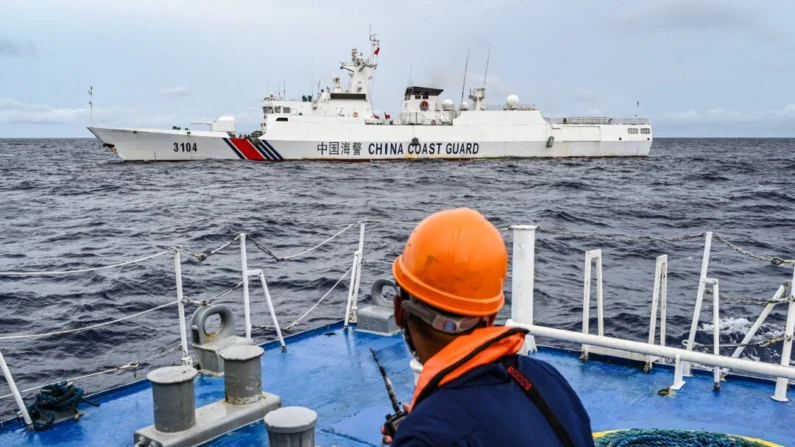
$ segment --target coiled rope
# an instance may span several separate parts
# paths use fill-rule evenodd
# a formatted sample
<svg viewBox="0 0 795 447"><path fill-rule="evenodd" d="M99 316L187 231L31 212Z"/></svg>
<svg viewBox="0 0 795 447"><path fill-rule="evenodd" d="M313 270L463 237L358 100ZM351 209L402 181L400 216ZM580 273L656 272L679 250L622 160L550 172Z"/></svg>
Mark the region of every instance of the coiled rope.
<svg viewBox="0 0 795 447"><path fill-rule="evenodd" d="M763 444L743 437L710 432L668 429L630 429L611 432L594 440L595 447L770 447Z"/></svg>
<svg viewBox="0 0 795 447"><path fill-rule="evenodd" d="M99 405L85 399L83 389L65 381L44 386L36 396L35 402L27 407L28 412L33 420L34 429L38 431L45 430L51 427L55 421L55 412L60 411L72 410L76 419L79 417L78 406L80 402L84 402L93 406L98 407ZM45 418L44 423L38 420Z"/></svg>

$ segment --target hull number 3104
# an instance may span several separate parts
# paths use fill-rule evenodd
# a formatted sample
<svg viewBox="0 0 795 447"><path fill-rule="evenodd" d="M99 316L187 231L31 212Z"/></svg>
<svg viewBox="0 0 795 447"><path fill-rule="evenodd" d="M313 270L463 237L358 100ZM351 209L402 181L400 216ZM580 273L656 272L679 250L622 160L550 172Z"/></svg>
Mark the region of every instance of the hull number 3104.
<svg viewBox="0 0 795 447"><path fill-rule="evenodd" d="M191 143L187 142L189 143L173 143L173 151L176 152L197 152L197 144L194 142L191 146Z"/></svg>

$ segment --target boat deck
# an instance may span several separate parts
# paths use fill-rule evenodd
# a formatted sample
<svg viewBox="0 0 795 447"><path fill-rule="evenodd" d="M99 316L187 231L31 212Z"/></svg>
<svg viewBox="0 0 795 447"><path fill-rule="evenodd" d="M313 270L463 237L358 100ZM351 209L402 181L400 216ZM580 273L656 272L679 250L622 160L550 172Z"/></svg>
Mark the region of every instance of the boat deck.
<svg viewBox="0 0 795 447"><path fill-rule="evenodd" d="M639 366L600 362L593 355L589 363L580 363L577 352L543 347L535 356L555 366L570 382L579 394L591 416L593 430L599 431L629 428L676 428L713 431L748 436L787 446L795 446L795 404L772 401L774 382L734 377L723 383L720 392L713 392L711 375L699 374L686 379L687 384L673 396L661 397L657 392L673 383L673 370L658 366L646 375ZM266 353L263 357L263 392L280 395L284 406L307 406L317 412L316 444L322 446L380 446L379 427L391 409L381 377L369 351L373 347L389 373L399 398L409 401L413 390L413 375L409 367L410 355L399 335L389 337L354 331L344 332L341 323L288 337L288 353L281 353L276 342L265 344ZM63 422L44 432L27 432L21 422L13 422L0 428L0 445L7 447L24 446L104 446L131 445L134 431L153 424L151 386L144 380L96 395L93 400L101 404L98 408L80 405L85 415L79 422ZM229 433L205 445L211 446L267 445L267 433L263 423L259 422ZM200 376L195 381L196 408L224 398L223 379Z"/></svg>

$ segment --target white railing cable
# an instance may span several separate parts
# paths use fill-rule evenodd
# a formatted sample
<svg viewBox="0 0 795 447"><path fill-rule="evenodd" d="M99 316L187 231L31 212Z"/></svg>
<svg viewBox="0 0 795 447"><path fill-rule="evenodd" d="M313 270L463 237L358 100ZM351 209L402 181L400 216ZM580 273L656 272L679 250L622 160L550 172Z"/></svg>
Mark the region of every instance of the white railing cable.
<svg viewBox="0 0 795 447"><path fill-rule="evenodd" d="M339 285L346 276L351 273L352 267L346 271L326 293L308 310L302 315L297 319L286 327L285 326L285 330L289 330L300 322L304 318L310 313Z"/></svg>
<svg viewBox="0 0 795 447"><path fill-rule="evenodd" d="M115 264L97 267L71 270L55 271L0 271L0 276L50 276L76 274L116 268L145 261L151 259L173 253L176 248L177 247L151 255Z"/></svg>
<svg viewBox="0 0 795 447"><path fill-rule="evenodd" d="M278 256L271 250L259 243L250 236L250 234L247 234L247 239L253 243L258 249L278 261L282 261L291 260L300 257L313 251L328 243L346 232L354 226L361 222L357 221L348 225L338 232L316 245L298 253L287 256Z"/></svg>
<svg viewBox="0 0 795 447"><path fill-rule="evenodd" d="M186 253L198 260L200 262L202 262L208 258L223 250L232 244L239 240L239 235L233 239L225 243L219 247L206 253L200 253L194 252L190 250L186 250Z"/></svg>
<svg viewBox="0 0 795 447"><path fill-rule="evenodd" d="M130 315L109 321L79 328L36 334L25 334L0 336L0 341L12 340L31 339L81 332L106 326L124 321L171 306L178 304L178 301L175 301L157 306L153 308Z"/></svg>
<svg viewBox="0 0 795 447"><path fill-rule="evenodd" d="M171 348L157 353L142 359L135 361L113 368L106 369L83 375L65 379L68 382L73 382L84 379L118 371L127 370L131 370L135 373L138 368L142 365L147 364L152 360L167 356L167 355L181 350L181 345L179 344ZM20 393L26 393L40 389L54 382L55 381L50 381L50 382L22 390L20 390ZM3 400L13 396L13 394L8 394L0 396L0 400Z"/></svg>

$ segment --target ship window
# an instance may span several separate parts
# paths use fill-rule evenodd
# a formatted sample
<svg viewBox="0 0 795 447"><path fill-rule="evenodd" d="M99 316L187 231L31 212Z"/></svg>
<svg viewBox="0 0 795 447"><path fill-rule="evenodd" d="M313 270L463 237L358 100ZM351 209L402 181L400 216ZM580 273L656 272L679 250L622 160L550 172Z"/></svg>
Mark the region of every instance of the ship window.
<svg viewBox="0 0 795 447"><path fill-rule="evenodd" d="M291 109L292 108L284 106L286 107L283 107L283 113L285 113L289 114L291 111Z"/></svg>
<svg viewBox="0 0 795 447"><path fill-rule="evenodd" d="M284 117L280 117L275 119L277 120L275 121L287 122L288 120L288 118Z"/></svg>
<svg viewBox="0 0 795 447"><path fill-rule="evenodd" d="M651 132L650 128L641 128L640 131L641 134L650 134Z"/></svg>
<svg viewBox="0 0 795 447"><path fill-rule="evenodd" d="M274 109L275 113L281 113L281 106L275 106Z"/></svg>
<svg viewBox="0 0 795 447"><path fill-rule="evenodd" d="M637 134L639 133L637 128L628 128L628 134Z"/></svg>
<svg viewBox="0 0 795 447"><path fill-rule="evenodd" d="M427 94L423 94L422 98L425 99L429 99L429 95L426 93Z"/></svg>
<svg viewBox="0 0 795 447"><path fill-rule="evenodd" d="M415 99L421 99L421 95L420 94L416 94L415 97Z"/></svg>
<svg viewBox="0 0 795 447"><path fill-rule="evenodd" d="M268 114L273 113L273 107L269 106L265 107L263 107L263 110L265 114Z"/></svg>

